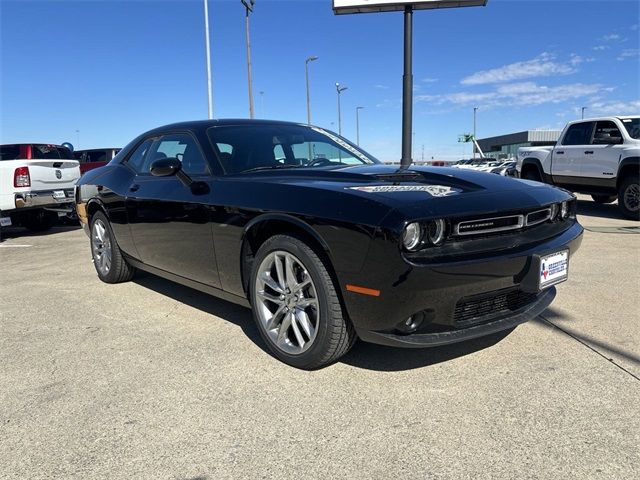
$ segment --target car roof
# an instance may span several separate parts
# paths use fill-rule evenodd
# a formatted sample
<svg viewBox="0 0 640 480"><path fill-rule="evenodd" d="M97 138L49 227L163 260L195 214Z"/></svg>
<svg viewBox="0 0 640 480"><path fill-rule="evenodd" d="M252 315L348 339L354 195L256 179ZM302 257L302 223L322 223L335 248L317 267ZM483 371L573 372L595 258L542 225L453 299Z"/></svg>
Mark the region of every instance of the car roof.
<svg viewBox="0 0 640 480"><path fill-rule="evenodd" d="M623 120L624 119L635 119L640 118L640 115L632 115L624 116L626 115L619 116L613 115L615 116L607 116L588 118L583 119L579 119L568 122L568 124L572 124L586 122L601 121L605 121L613 119Z"/></svg>
<svg viewBox="0 0 640 480"><path fill-rule="evenodd" d="M157 131L188 129L200 129L215 126L222 126L229 125L238 126L279 125L302 126L308 126L305 124L298 122L271 120L256 119L213 119L209 120L198 120L178 122L158 127L148 132L149 133Z"/></svg>

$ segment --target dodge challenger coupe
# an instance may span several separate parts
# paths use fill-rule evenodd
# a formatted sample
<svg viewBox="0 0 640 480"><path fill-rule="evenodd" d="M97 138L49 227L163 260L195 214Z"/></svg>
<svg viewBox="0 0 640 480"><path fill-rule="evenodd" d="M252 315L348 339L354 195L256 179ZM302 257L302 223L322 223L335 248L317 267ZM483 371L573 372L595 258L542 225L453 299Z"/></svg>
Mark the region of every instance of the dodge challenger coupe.
<svg viewBox="0 0 640 480"><path fill-rule="evenodd" d="M565 190L534 182L460 169L386 166L349 141L325 129L292 123L256 120L208 120L173 124L152 130L136 138L105 166L88 172L79 181L75 192L78 215L89 238L97 276L106 283L129 281L137 268L251 308L262 337L277 358L297 368L312 369L327 365L346 353L357 339L399 347L428 347L462 341L512 328L540 314L557 294L554 285L567 279L569 259L581 243L583 229L575 219L576 199Z"/></svg>

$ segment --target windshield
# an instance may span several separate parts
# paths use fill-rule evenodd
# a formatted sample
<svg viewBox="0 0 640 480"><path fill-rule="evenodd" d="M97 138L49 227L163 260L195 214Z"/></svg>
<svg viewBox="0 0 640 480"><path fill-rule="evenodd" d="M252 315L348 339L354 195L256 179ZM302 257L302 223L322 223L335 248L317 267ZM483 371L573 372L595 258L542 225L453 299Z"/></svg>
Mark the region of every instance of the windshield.
<svg viewBox="0 0 640 480"><path fill-rule="evenodd" d="M309 167L329 167L380 163L378 160L343 138L317 127L308 127L296 125L274 125L244 125L211 127L208 131L208 135L220 159L222 166L227 174L239 173L259 169Z"/></svg>
<svg viewBox="0 0 640 480"><path fill-rule="evenodd" d="M625 127L628 133L633 139L640 140L640 118L627 118L622 120L623 124Z"/></svg>

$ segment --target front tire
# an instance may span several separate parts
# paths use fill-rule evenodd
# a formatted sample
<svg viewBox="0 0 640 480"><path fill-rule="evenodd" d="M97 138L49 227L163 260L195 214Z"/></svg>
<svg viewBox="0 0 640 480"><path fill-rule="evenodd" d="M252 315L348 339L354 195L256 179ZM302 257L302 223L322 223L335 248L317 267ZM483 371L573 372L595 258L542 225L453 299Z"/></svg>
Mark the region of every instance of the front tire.
<svg viewBox="0 0 640 480"><path fill-rule="evenodd" d="M619 186L618 197L618 205L625 217L634 220L640 220L640 177L637 175L629 175L624 178Z"/></svg>
<svg viewBox="0 0 640 480"><path fill-rule="evenodd" d="M310 370L322 367L334 362L348 351L355 341L356 335L352 325L345 315L333 280L327 268L327 262L303 241L293 236L278 235L268 239L259 249L253 263L250 284L250 298L256 323L262 337L276 357L285 363L298 368Z"/></svg>
<svg viewBox="0 0 640 480"><path fill-rule="evenodd" d="M607 204L611 203L617 199L617 196L601 195L591 195L594 202L600 204Z"/></svg>
<svg viewBox="0 0 640 480"><path fill-rule="evenodd" d="M128 281L132 279L136 270L126 262L118 246L110 224L106 216L103 212L100 211L95 213L91 219L90 233L91 249L94 266L99 277L104 283L119 283Z"/></svg>

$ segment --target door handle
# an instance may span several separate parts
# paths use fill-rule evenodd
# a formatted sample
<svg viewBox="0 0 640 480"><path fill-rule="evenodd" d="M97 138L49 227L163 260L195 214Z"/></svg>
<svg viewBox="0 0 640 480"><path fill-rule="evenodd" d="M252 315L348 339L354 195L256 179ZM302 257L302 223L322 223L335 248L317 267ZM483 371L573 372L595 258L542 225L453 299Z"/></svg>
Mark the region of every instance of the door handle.
<svg viewBox="0 0 640 480"><path fill-rule="evenodd" d="M136 192L140 187L140 185L138 184L133 184L129 189L130 192Z"/></svg>
<svg viewBox="0 0 640 480"><path fill-rule="evenodd" d="M594 151L585 151L584 153L587 155L594 154Z"/></svg>
<svg viewBox="0 0 640 480"><path fill-rule="evenodd" d="M555 152L557 155L563 155L564 153L564 151L559 151Z"/></svg>

